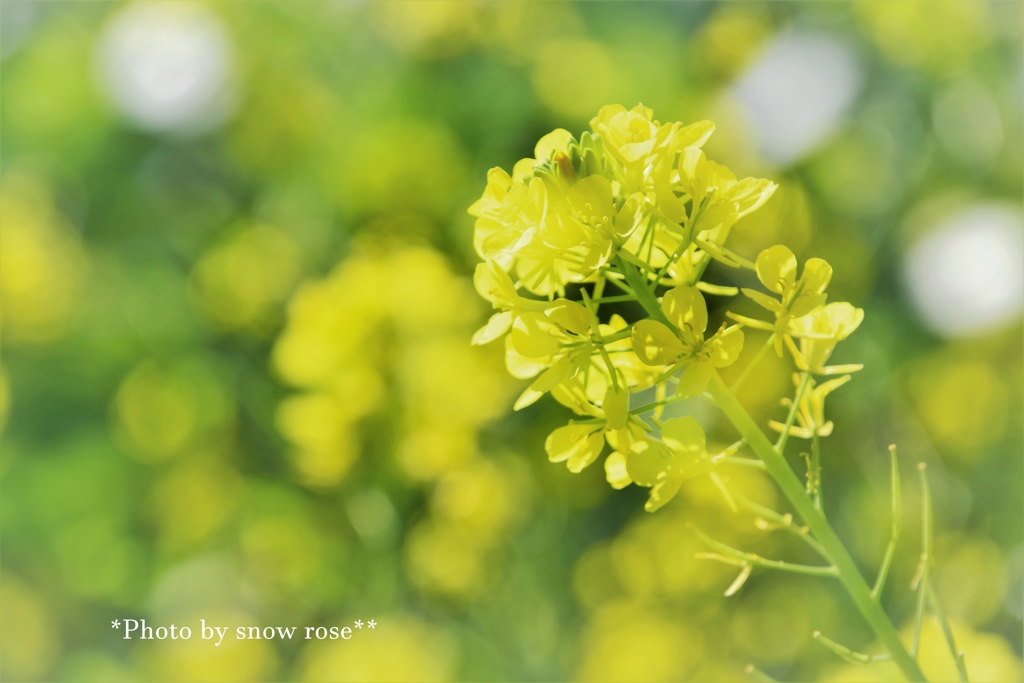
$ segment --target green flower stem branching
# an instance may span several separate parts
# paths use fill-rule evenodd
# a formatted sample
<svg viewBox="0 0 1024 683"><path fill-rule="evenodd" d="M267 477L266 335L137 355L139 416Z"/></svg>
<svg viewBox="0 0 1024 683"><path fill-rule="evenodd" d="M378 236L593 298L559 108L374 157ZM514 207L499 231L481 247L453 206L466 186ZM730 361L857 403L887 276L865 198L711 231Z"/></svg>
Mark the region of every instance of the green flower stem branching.
<svg viewBox="0 0 1024 683"><path fill-rule="evenodd" d="M699 553L695 556L699 559L711 559L741 567L748 565L759 566L788 572L808 575L833 577L838 576L838 570L834 565L826 566L817 566L797 564L763 558L755 554L738 550L711 538L696 528L690 526L702 541L719 553Z"/></svg>
<svg viewBox="0 0 1024 683"><path fill-rule="evenodd" d="M808 495L805 488L780 452L776 450L763 432L729 390L716 371L708 388L716 403L762 461L790 503L807 525L836 568L838 578L861 613L908 680L921 682L926 680L917 663L904 647L893 624L878 602L872 596L871 591L843 543Z"/></svg>
<svg viewBox="0 0 1024 683"><path fill-rule="evenodd" d="M808 545L826 560L830 559L826 551L810 534L808 528L795 525L791 514L783 515L769 508L762 506L738 493L733 493L734 497L739 501L740 505L749 511L758 515L765 520L795 535Z"/></svg>
<svg viewBox="0 0 1024 683"><path fill-rule="evenodd" d="M896 445L889 445L891 464L891 530L890 539L871 594L874 599L879 599L885 583L895 552L897 541L902 531L902 504L898 462Z"/></svg>
<svg viewBox="0 0 1024 683"><path fill-rule="evenodd" d="M879 603L873 597L870 589L843 543L814 503L780 451L775 448L715 371L709 385L709 391L714 401L762 461L792 506L808 526L831 560L841 582L860 612L907 679L916 682L927 682L920 668L901 642L897 630ZM650 315L660 321L667 322L653 293L644 287L649 296L637 298ZM629 268L623 268L628 281L631 277ZM799 392L794 407L794 411L801 397ZM634 268L632 272L634 278L640 277ZM805 384L810 373L805 373Z"/></svg>

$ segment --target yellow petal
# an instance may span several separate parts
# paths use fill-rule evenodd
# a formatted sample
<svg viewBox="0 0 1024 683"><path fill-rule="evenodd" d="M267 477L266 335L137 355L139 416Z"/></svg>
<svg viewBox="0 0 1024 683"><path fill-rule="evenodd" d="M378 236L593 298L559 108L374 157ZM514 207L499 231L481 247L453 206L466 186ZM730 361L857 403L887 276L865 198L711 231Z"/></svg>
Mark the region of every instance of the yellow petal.
<svg viewBox="0 0 1024 683"><path fill-rule="evenodd" d="M557 353L560 347L559 342L559 333L554 323L542 314L527 312L517 317L513 324L510 337L517 352L528 358L543 358Z"/></svg>
<svg viewBox="0 0 1024 683"><path fill-rule="evenodd" d="M804 283L803 293L820 294L827 288L833 273L832 267L825 260L818 258L811 258L806 261L801 279Z"/></svg>
<svg viewBox="0 0 1024 683"><path fill-rule="evenodd" d="M541 137L535 148L535 156L537 161L544 162L549 161L553 153L558 152L567 153L570 142L574 141L572 134L568 131L564 129L557 129Z"/></svg>
<svg viewBox="0 0 1024 683"><path fill-rule="evenodd" d="M571 455L566 463L569 470L574 473L578 473L594 462L600 455L603 449L605 442L602 433L598 431L588 437L582 446Z"/></svg>
<svg viewBox="0 0 1024 683"><path fill-rule="evenodd" d="M636 228L640 223L643 217L643 195L639 194L633 194L627 200L617 214L615 218L615 222L613 229L616 235L622 240L626 239Z"/></svg>
<svg viewBox="0 0 1024 683"><path fill-rule="evenodd" d="M606 458L604 463L607 480L612 487L616 489L621 489L632 483L632 479L629 476L626 467L626 459L624 455L618 452L614 452Z"/></svg>
<svg viewBox="0 0 1024 683"><path fill-rule="evenodd" d="M736 361L742 349L744 342L744 334L740 326L732 326L717 334L710 340L711 350L710 360L715 367L724 367L730 365Z"/></svg>
<svg viewBox="0 0 1024 683"><path fill-rule="evenodd" d="M504 311L492 315L486 324L475 333L472 339L472 345L478 345L486 344L496 339L507 332L512 323L513 315L511 311Z"/></svg>
<svg viewBox="0 0 1024 683"><path fill-rule="evenodd" d="M647 319L634 324L632 331L632 343L634 351L643 363L654 366L670 364L674 362L683 351L682 344L674 332L661 323Z"/></svg>
<svg viewBox="0 0 1024 683"><path fill-rule="evenodd" d="M602 406L610 429L616 430L624 428L628 420L629 392L620 386L619 391L613 386L609 386L605 394Z"/></svg>
<svg viewBox="0 0 1024 683"><path fill-rule="evenodd" d="M627 473L633 481L642 486L653 486L666 476L672 462L672 452L663 444L647 440L635 442L626 456Z"/></svg>
<svg viewBox="0 0 1024 683"><path fill-rule="evenodd" d="M684 330L688 327L698 335L702 335L707 326L707 310L705 301L700 291L695 287L684 285L680 285L665 293L662 299L661 307L668 320L680 330Z"/></svg>
<svg viewBox="0 0 1024 683"><path fill-rule="evenodd" d="M715 124L708 120L704 120L690 124L679 129L676 133L676 139L675 143L685 147L701 147L707 140L715 130Z"/></svg>
<svg viewBox="0 0 1024 683"><path fill-rule="evenodd" d="M511 335L505 338L505 361L508 372L514 377L518 379L527 379L535 376L546 368L545 362L527 358L517 352L512 343Z"/></svg>
<svg viewBox="0 0 1024 683"><path fill-rule="evenodd" d="M612 201L612 188L609 180L602 175L591 175L576 183L566 192L566 196L571 206L587 224L592 225L603 223L610 228L612 217L615 213Z"/></svg>
<svg viewBox="0 0 1024 683"><path fill-rule="evenodd" d="M545 442L545 449L551 462L561 462L567 460L579 452L586 449L589 438L594 435L601 437L600 431L602 426L598 424L571 424L556 429L548 436Z"/></svg>
<svg viewBox="0 0 1024 683"><path fill-rule="evenodd" d="M697 459L704 455L706 447L706 440L705 433L699 422L693 417L689 417L675 418L665 421L661 429L662 437L666 445L675 453L684 456L688 460Z"/></svg>
<svg viewBox="0 0 1024 683"><path fill-rule="evenodd" d="M714 372L714 367L711 362L707 362L695 361L686 367L680 379L676 392L679 397L688 398L698 395L705 390L713 372Z"/></svg>
<svg viewBox="0 0 1024 683"><path fill-rule="evenodd" d="M570 360L567 356L563 356L537 378L530 387L533 391L544 393L549 391L569 376L572 369L572 364Z"/></svg>
<svg viewBox="0 0 1024 683"><path fill-rule="evenodd" d="M646 512L655 512L673 499L678 492L681 486L682 478L678 477L670 477L652 488L649 498L645 505Z"/></svg>
<svg viewBox="0 0 1024 683"><path fill-rule="evenodd" d="M531 405L544 395L544 392L534 390L532 387L528 387L520 396L516 401L514 405L514 410L517 411L530 405Z"/></svg>
<svg viewBox="0 0 1024 683"><path fill-rule="evenodd" d="M725 194L726 198L733 202L737 214L737 218L742 217L760 208L774 193L778 186L774 183L766 179L746 178L733 185Z"/></svg>
<svg viewBox="0 0 1024 683"><path fill-rule="evenodd" d="M566 329L579 335L588 335L590 328L590 315L586 308L576 302L563 298L558 298L544 312L552 320Z"/></svg>
<svg viewBox="0 0 1024 683"><path fill-rule="evenodd" d="M756 263L756 270L758 277L764 286L774 292L779 293L791 289L796 279L797 262L796 258L790 249L784 245L777 245L762 251L758 256Z"/></svg>
<svg viewBox="0 0 1024 683"><path fill-rule="evenodd" d="M514 308L519 298L515 287L510 277L495 261L491 260L477 265L474 275L474 285L478 293L497 307L508 308Z"/></svg>
<svg viewBox="0 0 1024 683"><path fill-rule="evenodd" d="M780 313L783 309L781 303L776 299L756 290L746 288L742 288L742 293L764 308L774 313Z"/></svg>

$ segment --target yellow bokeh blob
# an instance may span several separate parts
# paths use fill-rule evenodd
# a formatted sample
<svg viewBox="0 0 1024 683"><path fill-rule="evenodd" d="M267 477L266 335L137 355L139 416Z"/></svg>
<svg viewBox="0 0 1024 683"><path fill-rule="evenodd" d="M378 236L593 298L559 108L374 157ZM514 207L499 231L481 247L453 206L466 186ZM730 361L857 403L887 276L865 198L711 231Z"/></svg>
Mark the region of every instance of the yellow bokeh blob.
<svg viewBox="0 0 1024 683"><path fill-rule="evenodd" d="M983 454L986 447L999 441L1004 433L1007 421L1007 388L997 369L985 360L951 351L941 351L915 362L909 369L907 385L910 397L929 435L935 444L943 449L943 453L962 461L971 462Z"/></svg>
<svg viewBox="0 0 1024 683"><path fill-rule="evenodd" d="M702 635L696 629L642 605L626 602L616 602L601 608L595 615L584 638L583 652L576 678L587 683L635 683L685 680L688 673L702 658L704 649Z"/></svg>
<svg viewBox="0 0 1024 683"><path fill-rule="evenodd" d="M467 595L476 593L483 587L487 578L485 562L486 546L466 525L442 520L430 519L421 523L411 531L407 539L405 549L407 571L414 584L427 591L458 595Z"/></svg>
<svg viewBox="0 0 1024 683"><path fill-rule="evenodd" d="M237 639L235 626L260 624L259 620L243 613L214 611L195 615L178 623L192 629L192 636L187 640L136 641L136 648L141 660L145 662L153 680L214 683L244 683L273 680L278 665L276 649L270 641L259 639ZM227 625L231 628L217 647L212 646L217 636L204 641L200 630L200 618L208 625Z"/></svg>
<svg viewBox="0 0 1024 683"><path fill-rule="evenodd" d="M854 5L866 32L889 59L896 63L920 69L933 75L943 75L963 66L991 40L993 29L988 4L980 1L940 2L933 0L867 0Z"/></svg>
<svg viewBox="0 0 1024 683"><path fill-rule="evenodd" d="M301 256L297 244L287 233L267 225L256 225L242 228L227 242L214 248L202 257L192 272L190 286L192 297L200 309L215 326L228 330L248 330L258 333L265 332L274 321L275 313L298 276L301 263Z"/></svg>
<svg viewBox="0 0 1024 683"><path fill-rule="evenodd" d="M218 460L213 454L202 453L197 457L176 466L156 483L150 494L149 507L159 531L159 544L165 551L174 552L193 547L219 530L237 503L241 481L237 472Z"/></svg>
<svg viewBox="0 0 1024 683"><path fill-rule="evenodd" d="M61 647L56 626L47 608L30 588L10 574L4 574L0 583L0 630L3 634L0 644L0 672L5 680L27 680L38 679L48 672L56 660Z"/></svg>
<svg viewBox="0 0 1024 683"><path fill-rule="evenodd" d="M364 629L350 640L315 642L308 646L302 657L301 680L311 683L391 683L397 681L412 683L440 683L453 679L457 660L455 641L442 627L431 625L406 617L394 615L384 615L376 618L377 626L372 630Z"/></svg>
<svg viewBox="0 0 1024 683"><path fill-rule="evenodd" d="M5 344L28 344L49 342L63 335L67 330L84 282L86 260L79 236L54 207L48 188L28 176L9 174L0 183L0 212L3 216L3 228L0 232L0 320Z"/></svg>
<svg viewBox="0 0 1024 683"><path fill-rule="evenodd" d="M146 360L138 364L123 381L115 397L113 407L113 429L115 437L126 454L140 461L154 463L172 458L196 443L199 438L213 432L231 419L232 411L225 389L202 364L181 363L168 365Z"/></svg>
<svg viewBox="0 0 1024 683"><path fill-rule="evenodd" d="M615 58L604 45L591 40L572 38L551 41L538 49L533 75L534 88L539 100L555 114L581 120L587 119L603 105L617 100L624 78L620 67Z"/></svg>

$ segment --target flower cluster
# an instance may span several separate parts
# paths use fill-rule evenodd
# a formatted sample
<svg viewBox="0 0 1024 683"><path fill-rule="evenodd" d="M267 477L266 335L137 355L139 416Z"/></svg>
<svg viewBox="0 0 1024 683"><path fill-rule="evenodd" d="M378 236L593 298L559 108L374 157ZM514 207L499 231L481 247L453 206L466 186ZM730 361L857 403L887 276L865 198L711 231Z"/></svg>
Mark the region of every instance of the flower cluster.
<svg viewBox="0 0 1024 683"><path fill-rule="evenodd" d="M498 310L472 340L482 345L504 337L506 365L513 377L532 380L515 405L519 410L548 393L578 416L549 436L545 445L550 458L577 473L599 459L607 442L613 452L604 460L608 481L617 489L632 483L653 488L646 508L653 511L671 499L684 479L709 470L733 451L711 456L706 452L704 431L693 417L658 421L663 404L702 394L719 369L734 363L743 349L745 327L771 331L769 342L780 356L788 349L799 371L792 420L771 426L801 439L828 435L832 425L823 420L823 396L846 380L834 380L808 390L812 375L841 375L860 366L825 366L836 344L857 328L864 313L845 302L825 305L832 268L822 259L808 259L798 277L797 257L783 244L762 251L753 263L726 246L732 225L767 202L777 187L772 181L756 178L737 179L727 168L707 159L701 147L715 129L711 122L659 124L648 107L604 106L579 139L561 128L541 138L534 157L517 162L510 174L500 168L490 170L483 196L468 210L475 218L475 248L482 260L473 279L478 292ZM768 311L771 321L728 313L735 324L709 330L705 295L733 296L740 290L704 282L704 271L713 259L732 269L751 269L768 293L744 288L743 293ZM602 304L638 301L649 317L631 322L617 314L602 316ZM655 403L631 409L631 393L654 387ZM652 421L640 418L654 410Z"/></svg>

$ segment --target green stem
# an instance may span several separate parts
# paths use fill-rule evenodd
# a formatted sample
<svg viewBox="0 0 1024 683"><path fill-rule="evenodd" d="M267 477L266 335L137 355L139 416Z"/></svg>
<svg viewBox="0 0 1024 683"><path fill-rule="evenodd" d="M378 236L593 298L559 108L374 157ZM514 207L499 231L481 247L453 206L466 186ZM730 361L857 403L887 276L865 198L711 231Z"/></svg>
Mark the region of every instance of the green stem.
<svg viewBox="0 0 1024 683"><path fill-rule="evenodd" d="M677 396L673 396L629 410L629 413L638 415L649 411L661 406L673 403L683 399Z"/></svg>
<svg viewBox="0 0 1024 683"><path fill-rule="evenodd" d="M702 559L713 559L737 566L754 565L794 573L817 576L836 577L838 573L835 566L817 566L796 564L767 559L755 554L741 551L714 540L705 534L694 528L694 530L704 543L718 551L721 555L713 553L698 553L697 558Z"/></svg>
<svg viewBox="0 0 1024 683"><path fill-rule="evenodd" d="M814 639L847 662L859 664L866 664L879 661L887 661L892 658L888 655L868 655L854 651L826 637L817 630L813 635Z"/></svg>
<svg viewBox="0 0 1024 683"><path fill-rule="evenodd" d="M892 655L894 661L908 680L922 682L927 681L918 665L903 646L896 629L878 602L872 598L871 591L841 540L807 494L805 488L782 455L776 450L763 432L729 390L716 371L708 388L715 402L765 464L767 469L791 504L823 547L837 569L838 578L862 615L871 627L880 641Z"/></svg>
<svg viewBox="0 0 1024 683"><path fill-rule="evenodd" d="M636 268L633 264L618 255L614 258L616 265L624 275L628 284L633 291L639 303L647 310L651 317L672 329L675 329L663 313L652 288L648 286L647 280Z"/></svg>
<svg viewBox="0 0 1024 683"><path fill-rule="evenodd" d="M774 447L774 450L783 455L789 435L789 431L793 424L802 399L809 382L811 373L805 372L802 380L797 392L786 422L781 434Z"/></svg>
<svg viewBox="0 0 1024 683"><path fill-rule="evenodd" d="M810 486L813 500L816 508L820 511L822 510L821 495L821 480L820 476L821 470L821 456L820 439L815 428L812 434L811 465L808 475L808 482Z"/></svg>
<svg viewBox="0 0 1024 683"><path fill-rule="evenodd" d="M594 304L601 304L623 302L634 301L635 297L631 295L613 295L615 296L601 297L595 297L591 299Z"/></svg>
<svg viewBox="0 0 1024 683"><path fill-rule="evenodd" d="M902 530L902 515L901 490L896 445L890 445L891 467L891 535L876 581L871 593L873 598L878 599L884 586L894 555L898 539Z"/></svg>
<svg viewBox="0 0 1024 683"><path fill-rule="evenodd" d="M931 552L932 528L931 519L932 511L930 493L925 472L926 467L923 462L918 464L918 469L921 481L922 493L922 511L921 515L922 527L922 552L918 572L913 583L914 589L918 591L918 596L915 614L915 622L911 653L916 655L918 651L926 601L929 585L929 577L931 561Z"/></svg>

